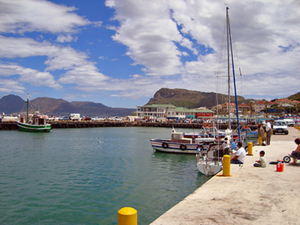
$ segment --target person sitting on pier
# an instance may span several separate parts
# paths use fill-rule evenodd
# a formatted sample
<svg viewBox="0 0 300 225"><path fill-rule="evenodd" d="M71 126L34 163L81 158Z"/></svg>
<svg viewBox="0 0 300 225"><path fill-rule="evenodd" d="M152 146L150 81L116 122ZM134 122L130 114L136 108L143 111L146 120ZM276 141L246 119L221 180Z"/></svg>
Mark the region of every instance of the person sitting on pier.
<svg viewBox="0 0 300 225"><path fill-rule="evenodd" d="M235 153L231 154L231 164L243 164L246 157L246 152L243 146L242 147L242 142L238 142L238 149Z"/></svg>
<svg viewBox="0 0 300 225"><path fill-rule="evenodd" d="M297 147L295 151L292 151L291 156L293 158L293 162L289 164L294 165L296 165L297 161L297 157L298 159L300 156L300 138L296 138L294 141L297 145Z"/></svg>
<svg viewBox="0 0 300 225"><path fill-rule="evenodd" d="M266 166L265 151L261 150L263 151L260 151L260 159L256 161L256 163L252 165L255 167L266 167Z"/></svg>

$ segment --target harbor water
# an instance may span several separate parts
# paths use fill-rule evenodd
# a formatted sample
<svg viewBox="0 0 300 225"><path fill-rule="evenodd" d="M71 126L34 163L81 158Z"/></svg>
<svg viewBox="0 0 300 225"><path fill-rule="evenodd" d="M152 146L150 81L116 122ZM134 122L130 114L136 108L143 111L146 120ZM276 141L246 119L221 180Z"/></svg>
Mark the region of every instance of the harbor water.
<svg viewBox="0 0 300 225"><path fill-rule="evenodd" d="M150 138L170 138L171 128L154 128L132 127L111 128L66 129L54 129L49 133L31 133L16 131L1 131L0 164L0 224L118 224L118 210L124 207L134 207L138 213L138 224L141 225L150 223L194 191L209 179L198 172L195 155L184 155L153 152L150 142ZM188 129L184 131L192 131Z"/></svg>

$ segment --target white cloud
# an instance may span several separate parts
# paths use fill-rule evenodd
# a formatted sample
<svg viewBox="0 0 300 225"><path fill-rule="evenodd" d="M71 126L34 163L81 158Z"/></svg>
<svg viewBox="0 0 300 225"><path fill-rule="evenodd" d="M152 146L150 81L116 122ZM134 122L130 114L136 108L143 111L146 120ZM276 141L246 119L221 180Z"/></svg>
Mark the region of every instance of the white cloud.
<svg viewBox="0 0 300 225"><path fill-rule="evenodd" d="M77 39L77 37L73 38L75 37L73 37L69 34L67 35L60 35L58 36L56 41L59 42L63 43L66 42L76 41Z"/></svg>
<svg viewBox="0 0 300 225"><path fill-rule="evenodd" d="M98 72L98 68L92 63L88 61L89 57L84 53L75 51L73 48L67 47L58 47L53 45L49 42L38 42L28 38L7 38L0 35L0 42L4 44L0 46L0 58L14 58L18 57L23 58L33 56L45 56L49 59L45 61L46 71L65 70L68 72L62 73L59 82L66 83L73 83L80 86L95 85L100 81L108 79L106 76ZM54 82L54 77L48 72L41 72L27 68L22 67L17 65L9 66L9 69L15 67L14 72L9 75L19 74L25 77L24 82L28 82L34 85L42 83L47 86L57 88L59 85ZM46 82L43 78L46 74L49 80ZM2 67L3 70L8 67ZM50 82L50 75L52 79ZM18 51L14 50L18 48Z"/></svg>
<svg viewBox="0 0 300 225"><path fill-rule="evenodd" d="M145 65L144 71L149 75L163 76L181 74L183 79L178 80L177 87L186 87L190 89L205 91L214 91L216 69L221 51L225 51L225 41L222 48L222 38L225 25L225 8L224 3L216 0L210 1L188 1L180 0L158 1L108 0L105 5L116 10L114 19L120 21L120 26L115 28L116 32L113 39L127 46L128 50L127 55L133 59L135 64ZM300 44L299 40L300 32L299 26L300 16L300 4L294 1L247 1L243 2L232 0L228 2L231 25L234 41L234 47L237 51L238 59L235 66L241 66L244 75L242 79L248 81L243 83L243 94L251 95L259 87L261 95L277 94L276 90L282 88L281 77L285 77L285 89L279 92L287 96L300 90L294 85L295 77L299 77L299 60ZM197 60L189 60L184 63L180 57L198 53ZM165 79L161 80L161 87L170 86L171 76L169 80ZM188 53L178 48L179 45L192 51ZM202 56L198 54L206 54L209 49L213 50L211 54ZM197 44L193 45L195 40Z"/></svg>
<svg viewBox="0 0 300 225"><path fill-rule="evenodd" d="M6 77L17 75L20 76L13 83L14 85L18 84L18 86L21 86L20 83L29 83L33 86L47 86L55 89L59 89L63 87L62 86L56 82L51 74L47 72L41 72L33 69L21 67L21 66L13 64L0 64L0 72L1 76ZM22 90L24 89L22 88L16 88ZM13 91L15 90L10 90Z"/></svg>
<svg viewBox="0 0 300 225"><path fill-rule="evenodd" d="M102 82L108 79L108 77L107 77L101 73L100 74L94 64L90 63L85 63L87 64L76 67L72 70L66 72L65 76L59 79L59 82L66 84L76 84L79 88L84 89L88 91L95 88L98 89Z"/></svg>
<svg viewBox="0 0 300 225"><path fill-rule="evenodd" d="M1 12L0 15L0 33L20 33L36 31L57 33L62 32L66 33L71 32L75 32L78 26L85 26L91 22L73 13L77 9L74 7L68 7L60 5L55 4L49 1L41 0L25 0L27 1L19 0L1 0L0 3Z"/></svg>
<svg viewBox="0 0 300 225"><path fill-rule="evenodd" d="M0 74L9 87L16 86L18 91L24 91L23 81L35 86L44 85L57 89L67 84L76 90L97 93L101 91L115 92L111 95L127 98L151 97L161 87L176 88L184 88L208 92L216 90L215 76L220 68L226 72L226 65L217 65L226 47L223 38L225 22L225 4L217 0L194 1L190 0L164 0L160 1L138 0L106 0L105 5L115 10L113 19L119 23L105 21L105 27L100 21L92 22L76 14L76 8L64 6L43 0L0 0L0 58L6 59L0 62ZM241 67L244 76L237 79L243 95L289 95L299 91L296 79L299 75L300 44L299 39L300 4L295 1L266 0L245 1L229 0L231 28L238 58L235 65ZM79 46L80 34L79 29L112 29L112 40L126 47L126 55L132 59L127 61L117 55L125 52L110 54L101 49L96 58L92 60L87 44L97 45L96 41L86 40L85 45ZM102 73L101 63L95 64L100 59L106 59L109 64L114 59L118 59L114 65L125 68L120 74L113 74L109 77ZM40 71L23 65L21 61L30 57L44 57ZM107 50L112 44L106 44L101 32L96 32ZM142 68L140 72L126 69L125 61L129 67ZM9 84L8 79L20 76ZM66 88L66 95L70 94Z"/></svg>
<svg viewBox="0 0 300 225"><path fill-rule="evenodd" d="M0 92L7 93L15 92L16 93L22 94L26 90L24 86L19 82L15 80L7 79L0 79Z"/></svg>

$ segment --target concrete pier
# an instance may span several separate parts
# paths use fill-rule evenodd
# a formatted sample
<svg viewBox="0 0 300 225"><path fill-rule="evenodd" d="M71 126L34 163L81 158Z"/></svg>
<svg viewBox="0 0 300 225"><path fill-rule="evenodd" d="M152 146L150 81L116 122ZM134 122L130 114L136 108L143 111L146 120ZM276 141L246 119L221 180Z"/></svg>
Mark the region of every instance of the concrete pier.
<svg viewBox="0 0 300 225"><path fill-rule="evenodd" d="M300 137L300 132L294 127L289 128L289 135L272 135L271 140L271 145L267 146L253 146L253 156L247 156L245 163L242 168L238 165L231 165L231 177L222 177L222 171L207 182L168 211L155 220L151 225L188 225L213 224L299 224L300 183L300 161L296 166L285 164L283 172L276 172L276 165L269 164L270 161L282 160L285 155L296 149L296 145L294 139ZM259 159L259 150L263 150L266 152L267 168L252 167L254 162Z"/></svg>

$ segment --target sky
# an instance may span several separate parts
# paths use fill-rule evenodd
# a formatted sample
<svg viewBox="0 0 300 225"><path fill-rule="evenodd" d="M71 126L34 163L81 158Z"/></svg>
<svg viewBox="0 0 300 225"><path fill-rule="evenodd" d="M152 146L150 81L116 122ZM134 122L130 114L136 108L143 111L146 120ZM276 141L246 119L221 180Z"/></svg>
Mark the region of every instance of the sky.
<svg viewBox="0 0 300 225"><path fill-rule="evenodd" d="M206 92L228 93L228 87L226 49L226 7L229 7L229 15L232 37L236 86L237 94L246 98L267 99L284 98L299 92L300 64L300 0L254 0L248 1L230 0L226 1L212 0L84 0L0 0L0 97L10 94L17 95L25 99L28 92L31 100L38 97L47 97L72 101L90 101L103 104L110 107L133 108L145 105L160 88L178 88ZM231 76L231 93L233 93L233 80Z"/></svg>

